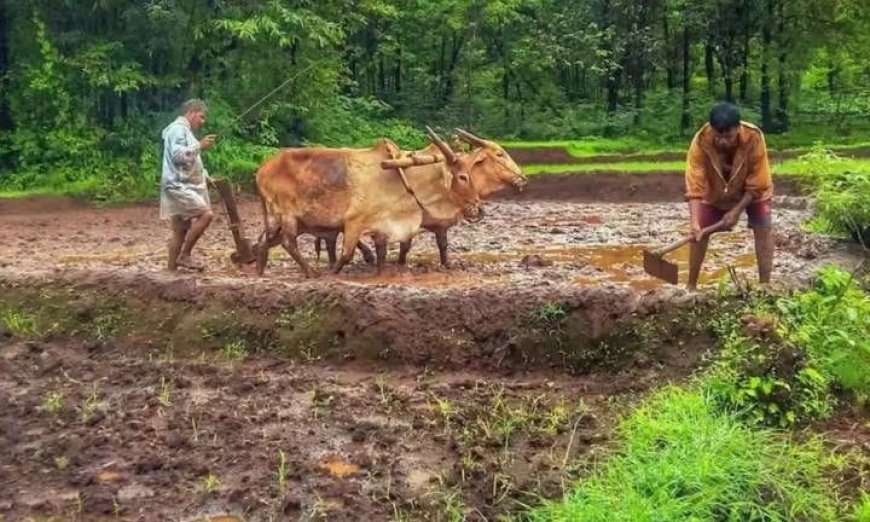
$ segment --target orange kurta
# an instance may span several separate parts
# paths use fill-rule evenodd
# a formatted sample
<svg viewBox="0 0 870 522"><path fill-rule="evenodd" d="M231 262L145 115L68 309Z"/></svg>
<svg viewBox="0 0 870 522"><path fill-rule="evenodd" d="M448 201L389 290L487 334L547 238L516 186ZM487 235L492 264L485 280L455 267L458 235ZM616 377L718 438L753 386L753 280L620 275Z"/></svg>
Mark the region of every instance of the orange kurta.
<svg viewBox="0 0 870 522"><path fill-rule="evenodd" d="M685 174L686 184L685 199L701 199L706 203L725 209L733 208L747 191L753 195L753 202L767 201L773 197L773 187L766 145L763 133L757 126L741 121L739 144L734 156L731 177L726 181L716 153L713 138L714 131L708 122L694 136L688 154Z"/></svg>

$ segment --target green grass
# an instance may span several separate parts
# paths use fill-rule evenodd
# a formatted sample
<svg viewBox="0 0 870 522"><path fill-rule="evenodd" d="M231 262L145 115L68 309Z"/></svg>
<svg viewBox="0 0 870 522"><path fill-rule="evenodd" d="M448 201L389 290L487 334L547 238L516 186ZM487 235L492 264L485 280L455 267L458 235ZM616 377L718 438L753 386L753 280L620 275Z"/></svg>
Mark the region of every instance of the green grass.
<svg viewBox="0 0 870 522"><path fill-rule="evenodd" d="M580 158L608 155L642 154L646 155L667 152L684 153L691 140L691 136L679 141L663 143L635 138L602 138L592 137L587 139L573 140L538 141L499 141L501 145L507 148L523 149L532 148L564 148L572 156ZM767 146L773 151L795 150L801 152L809 151L818 137L808 136L795 137L788 135L780 135L766 134ZM825 140L824 147L844 150L870 147L870 142L865 134L857 137Z"/></svg>
<svg viewBox="0 0 870 522"><path fill-rule="evenodd" d="M713 404L701 392L683 388L668 388L660 392L630 415L619 427L623 450L604 464L596 473L584 480L561 501L549 503L529 514L529 519L536 522L576 521L603 522L754 520L776 521L795 520L830 521L843 520L841 509L833 495L834 487L826 473L836 467L837 461L823 449L819 440L797 443L774 431L750 429L733 416L717 412Z"/></svg>
<svg viewBox="0 0 870 522"><path fill-rule="evenodd" d="M522 167L524 174L531 176L542 174L555 173L614 172L657 172L666 171L683 172L685 165L685 161L666 161L662 162L648 161L638 161L636 162L600 163L580 164L538 164L526 165ZM843 158L831 167L833 173L841 173L861 171L870 171L870 158ZM798 175L806 168L801 165L801 160L796 158L772 162L772 171L774 175Z"/></svg>

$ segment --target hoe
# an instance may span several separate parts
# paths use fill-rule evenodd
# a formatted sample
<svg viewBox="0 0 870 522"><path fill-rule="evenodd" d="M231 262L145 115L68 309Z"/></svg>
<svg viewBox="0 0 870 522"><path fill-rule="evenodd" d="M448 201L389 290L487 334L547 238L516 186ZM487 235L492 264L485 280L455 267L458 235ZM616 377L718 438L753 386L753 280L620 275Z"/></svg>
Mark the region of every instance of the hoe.
<svg viewBox="0 0 870 522"><path fill-rule="evenodd" d="M676 263L669 262L663 258L664 255L690 242L692 238L686 237L678 241L653 251L645 250L643 252L644 257L643 262L645 271L649 274L672 284L678 284L678 267ZM712 225L701 230L701 235L706 236L724 229L725 225L722 220Z"/></svg>

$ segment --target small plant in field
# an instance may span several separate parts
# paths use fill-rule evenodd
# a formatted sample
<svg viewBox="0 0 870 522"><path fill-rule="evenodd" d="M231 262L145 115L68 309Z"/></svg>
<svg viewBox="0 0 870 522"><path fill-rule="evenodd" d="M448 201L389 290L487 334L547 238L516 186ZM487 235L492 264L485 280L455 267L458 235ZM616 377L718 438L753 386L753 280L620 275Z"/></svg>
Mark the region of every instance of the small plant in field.
<svg viewBox="0 0 870 522"><path fill-rule="evenodd" d="M436 396L433 399L433 409L442 419L445 424L448 424L449 422L456 413L453 403L448 399L443 399Z"/></svg>
<svg viewBox="0 0 870 522"><path fill-rule="evenodd" d="M201 485L203 490L207 493L211 493L218 490L220 486L220 482L218 476L210 473L204 477L203 477Z"/></svg>
<svg viewBox="0 0 870 522"><path fill-rule="evenodd" d="M64 471L68 467L69 463L69 457L63 456L55 457L54 461L56 466L59 471Z"/></svg>
<svg viewBox="0 0 870 522"><path fill-rule="evenodd" d="M37 326L36 317L31 314L16 310L10 309L6 309L0 316L0 323L4 324L6 328L16 335L23 337L32 336L37 334Z"/></svg>
<svg viewBox="0 0 870 522"><path fill-rule="evenodd" d="M569 314L569 308L566 303L554 302L549 302L540 307L533 312L533 320L539 326L546 329L550 335L560 332L562 328L562 324Z"/></svg>
<svg viewBox="0 0 870 522"><path fill-rule="evenodd" d="M161 377L160 387L159 387L157 399L159 404L165 407L169 407L172 405L171 400L171 388L169 384L164 377Z"/></svg>
<svg viewBox="0 0 870 522"><path fill-rule="evenodd" d="M870 522L870 494L862 493L861 498L854 510L853 514L853 518L855 522Z"/></svg>
<svg viewBox="0 0 870 522"><path fill-rule="evenodd" d="M63 408L64 402L64 397L61 391L51 391L44 398L41 407L43 411L54 414L58 413Z"/></svg>
<svg viewBox="0 0 870 522"><path fill-rule="evenodd" d="M93 415L99 403L99 392L95 383L90 394L83 403L76 407L81 421L81 422L85 423L89 421Z"/></svg>
<svg viewBox="0 0 870 522"><path fill-rule="evenodd" d="M287 486L287 482L286 455L283 450L279 450L278 466L277 473L278 488L280 493L286 492Z"/></svg>
<svg viewBox="0 0 870 522"><path fill-rule="evenodd" d="M221 350L221 355L228 360L242 360L246 358L248 354L247 344L242 340L236 339L225 344Z"/></svg>

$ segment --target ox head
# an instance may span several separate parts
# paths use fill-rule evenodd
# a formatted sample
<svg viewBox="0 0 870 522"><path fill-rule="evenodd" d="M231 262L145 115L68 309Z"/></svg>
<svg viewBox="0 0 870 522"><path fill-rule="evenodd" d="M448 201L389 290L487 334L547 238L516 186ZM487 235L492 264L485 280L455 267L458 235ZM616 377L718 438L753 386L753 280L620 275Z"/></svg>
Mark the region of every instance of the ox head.
<svg viewBox="0 0 870 522"><path fill-rule="evenodd" d="M479 193L476 187L470 171L472 158L467 155L457 155L443 139L430 128L426 127L428 136L443 155L445 159L445 166L449 173L449 179L445 180L448 187L451 201L460 208L465 219L472 221L477 221L483 218L483 210L481 206Z"/></svg>
<svg viewBox="0 0 870 522"><path fill-rule="evenodd" d="M480 196L485 197L508 186L514 187L518 191L522 191L529 181L523 176L521 169L501 146L494 142L480 138L462 129L456 129L457 137L471 145L474 149L467 155L473 157L469 168Z"/></svg>

